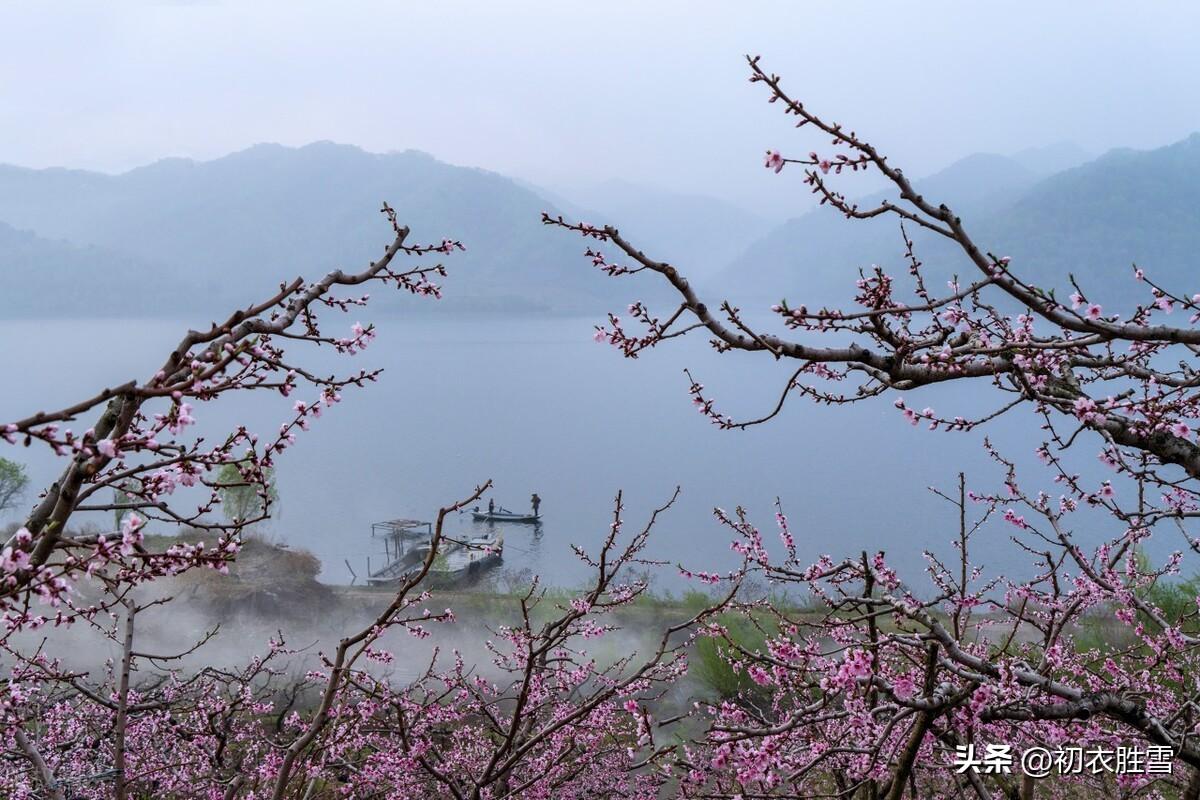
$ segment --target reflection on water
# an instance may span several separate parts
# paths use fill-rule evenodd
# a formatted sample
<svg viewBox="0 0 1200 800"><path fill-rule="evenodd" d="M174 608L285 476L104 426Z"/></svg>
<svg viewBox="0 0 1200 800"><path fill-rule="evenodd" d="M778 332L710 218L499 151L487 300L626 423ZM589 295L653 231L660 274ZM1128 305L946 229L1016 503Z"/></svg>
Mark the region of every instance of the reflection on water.
<svg viewBox="0 0 1200 800"><path fill-rule="evenodd" d="M503 559L488 566L487 570L464 584L468 586L481 583L507 591L512 591L529 582L534 573L530 565L541 563L541 548L544 530L544 518L532 524L506 523L489 520L473 522L474 527L503 537Z"/></svg>

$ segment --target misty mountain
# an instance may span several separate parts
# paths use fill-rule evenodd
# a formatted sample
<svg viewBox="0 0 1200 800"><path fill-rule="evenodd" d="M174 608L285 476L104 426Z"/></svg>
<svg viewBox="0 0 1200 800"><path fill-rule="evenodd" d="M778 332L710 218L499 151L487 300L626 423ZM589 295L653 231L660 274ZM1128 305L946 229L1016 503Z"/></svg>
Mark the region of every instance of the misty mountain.
<svg viewBox="0 0 1200 800"><path fill-rule="evenodd" d="M0 268L5 286L36 285L49 263L65 277L59 296L22 289L26 302L18 302L14 289L0 296L0 313L99 313L104 305L121 304L129 314L185 310L217 314L272 290L282 280L301 275L312 279L334 267L361 268L391 240L391 231L378 209L387 200L411 229L410 243L436 243L447 237L463 241L468 251L444 258L452 273L445 281L447 306L469 311L603 311L624 300L625 288L589 267L581 239L543 227L539 214L554 204L498 174L448 165L417 151L374 155L354 147L323 142L297 148L263 144L208 162L171 158L115 176L77 170L0 167L0 221L32 235L0 237ZM398 294L376 292L377 308L430 305Z"/></svg>
<svg viewBox="0 0 1200 800"><path fill-rule="evenodd" d="M981 240L996 243L1034 281L1063 290L1068 287L1067 275L1073 272L1092 300L1127 305L1130 291L1136 288L1131 278L1132 264L1137 263L1155 282L1188 294L1195 292L1196 259L1200 248L1200 133L1180 142L1151 151L1116 150L1086 164L1045 179L981 228Z"/></svg>
<svg viewBox="0 0 1200 800"><path fill-rule="evenodd" d="M68 317L86 309L95 316L112 317L136 316L145 312L145 307L175 308L179 298L196 292L200 287L196 284L156 268L151 264L131 256L95 246L78 246L65 241L48 239L0 223L0 269L5 278L0 296L0 313L11 316ZM135 286L136 304L120 297L124 286Z"/></svg>
<svg viewBox="0 0 1200 800"><path fill-rule="evenodd" d="M754 243L709 283L714 290L730 292L735 298L777 300L782 296L811 306L844 301L852 296L856 271L877 264L893 270L904 268L904 246L897 218L888 214L865 220L848 220L829 207L821 206L782 224ZM978 154L959 160L942 171L913 183L920 192L930 198L944 199L967 220L993 215L1014 202L1042 176L1012 159L998 155ZM926 232L910 224L906 229L923 258L954 255ZM876 206L884 199L895 199L895 192L879 192L857 200L861 209Z"/></svg>
<svg viewBox="0 0 1200 800"><path fill-rule="evenodd" d="M1200 241L1200 134L1184 141L1152 151L1120 150L1049 176L1041 175L1024 164L1061 163L1079 155L1072 147L1039 153L1027 151L1018 159L983 155L968 157L937 174L913 183L927 198L948 203L962 216L977 243L986 250L1013 258L1014 267L1035 283L1064 289L1068 272L1076 274L1094 299L1118 303L1126 298L1133 261L1167 283L1178 285L1193 274L1192 260ZM878 264L897 274L905 271L904 249L895 217L850 222L828 208L819 208L774 230L737 258L712 287L744 300L776 300L781 296L810 305L848 301L858 269ZM975 270L951 242L908 226L929 277L938 279ZM861 200L863 207L882 198L882 194Z"/></svg>
<svg viewBox="0 0 1200 800"><path fill-rule="evenodd" d="M609 181L576 187L544 195L560 201L566 198L567 209L595 224L611 224L619 228L622 234L656 259L669 261L679 267L692 279L702 281L714 275L772 227L771 222L722 199L704 195L674 193L620 180Z"/></svg>
<svg viewBox="0 0 1200 800"><path fill-rule="evenodd" d="M34 170L0 165L0 316L197 314L207 319L270 291L284 278L317 276L334 267L357 268L375 256L391 236L377 208L385 198L413 230L410 242L462 239L469 250L448 258L445 310L524 312L599 313L664 290L660 282L612 280L589 268L581 239L540 225L542 209L614 224L653 256L676 264L693 279L737 300L840 303L852 296L855 271L874 263L902 273L905 265L897 221L889 216L853 223L821 207L767 231L764 220L716 198L677 194L617 181L577 188L570 194L550 191L483 170L451 166L418 151L378 154L326 142L295 148L263 144L208 162L168 159L118 175L63 169ZM1101 302L1123 290L1133 260L1168 283L1187 277L1200 233L1200 135L1151 152L1118 151L1047 176L1046 170L1074 163L1087 155L1069 143L1028 150L1009 157L977 153L915 183L922 194L948 202L962 215L982 246L1010 256L1030 279L1062 288L1067 272L1074 272ZM909 228L932 278L973 270L954 248L930 233ZM436 304L386 292L375 292L377 309L431 309ZM860 201L865 206L889 195L879 192Z"/></svg>
<svg viewBox="0 0 1200 800"><path fill-rule="evenodd" d="M1074 143L1065 141L1042 146L1027 148L1011 155L1011 159L1030 171L1046 176L1078 166L1094 159L1095 155Z"/></svg>

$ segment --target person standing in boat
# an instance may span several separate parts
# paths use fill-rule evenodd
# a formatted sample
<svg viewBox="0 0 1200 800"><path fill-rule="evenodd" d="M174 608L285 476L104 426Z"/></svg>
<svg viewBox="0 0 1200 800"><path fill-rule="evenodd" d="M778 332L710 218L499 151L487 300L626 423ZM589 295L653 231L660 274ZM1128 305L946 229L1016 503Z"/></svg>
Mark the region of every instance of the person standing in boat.
<svg viewBox="0 0 1200 800"><path fill-rule="evenodd" d="M531 502L533 514L535 518L539 516L539 510L541 501L539 496L534 492L531 497Z"/></svg>
<svg viewBox="0 0 1200 800"><path fill-rule="evenodd" d="M489 515L494 514L494 499L489 497L488 510Z"/></svg>

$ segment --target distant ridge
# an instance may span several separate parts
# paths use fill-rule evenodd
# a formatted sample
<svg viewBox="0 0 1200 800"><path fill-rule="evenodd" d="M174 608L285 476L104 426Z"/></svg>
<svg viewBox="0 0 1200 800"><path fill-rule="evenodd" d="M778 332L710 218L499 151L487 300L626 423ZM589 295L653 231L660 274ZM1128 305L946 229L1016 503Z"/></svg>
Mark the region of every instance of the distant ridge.
<svg viewBox="0 0 1200 800"><path fill-rule="evenodd" d="M1073 272L1098 301L1127 305L1133 261L1172 285L1195 289L1195 256L1200 246L1200 133L1175 144L1150 151L1117 150L1051 175L1038 174L1026 164L1069 163L1083 152L1072 146L1057 146L1044 151L1027 151L1014 157L972 155L914 184L926 197L952 206L964 219L979 246L1010 257L1021 274L1048 287L1066 288L1066 275ZM876 263L903 273L903 247L895 217L850 222L828 208L818 208L771 231L752 245L715 279L708 288L747 302L769 302L785 296L794 304L846 303L853 294L857 270ZM935 234L909 230L929 274L940 278L974 269L959 252ZM863 198L863 206L885 195Z"/></svg>
<svg viewBox="0 0 1200 800"><path fill-rule="evenodd" d="M1197 287L1197 260L1200 249L1200 132L1174 144L1150 151L1114 150L1095 160L1045 179L992 219L981 230L1037 280L1066 290L1068 272L1076 275L1092 298L1111 303L1125 303L1134 285L1130 279L1135 262L1158 281L1182 291L1194 292Z"/></svg>
<svg viewBox="0 0 1200 800"><path fill-rule="evenodd" d="M160 270L136 258L100 247L75 245L65 241L48 239L0 223L0 275L3 279L0 294L0 307L9 317L58 317L73 316L84 310L96 317L142 316L147 308L173 308L179 298L200 290L199 284ZM112 287L137 286L132 296L122 294Z"/></svg>
<svg viewBox="0 0 1200 800"><path fill-rule="evenodd" d="M884 216L853 222L824 205L780 225L753 244L709 283L712 290L735 292L737 297L760 301L775 301L785 294L791 302L813 306L844 301L852 296L856 270L877 264L894 269L903 269L903 245L896 217ZM973 154L930 176L914 182L918 190L932 198L943 198L968 220L991 215L1013 202L1037 182L1040 176L1008 157L991 154ZM933 254L925 250L939 247L939 243L919 229L908 231L925 256L946 253L945 247ZM858 200L865 209L893 196L880 192Z"/></svg>
<svg viewBox="0 0 1200 800"><path fill-rule="evenodd" d="M754 241L772 228L771 222L732 203L713 196L677 193L620 180L610 180L599 183L563 189L549 197L570 197L570 202L591 209L589 221L616 225L626 237L642 246L652 257L669 260L695 279L704 280L717 273Z"/></svg>
<svg viewBox="0 0 1200 800"><path fill-rule="evenodd" d="M210 161L168 158L118 175L59 168L34 170L0 164L0 316L144 316L180 313L206 319L272 290L280 280L364 264L391 238L378 212L380 201L388 200L413 230L412 241L462 240L469 250L450 258L445 301L436 305L389 293L376 293L375 310L436 309L465 313L604 313L635 299L653 300L666 292L658 282L612 280L591 269L582 255L586 242L540 225L542 210L616 224L652 256L674 263L707 291L757 306L787 296L790 302L818 305L849 300L857 270L876 263L902 273L903 249L895 219L849 222L822 207L769 229L762 219L715 197L679 194L617 181L553 192L482 169L452 166L416 150L373 154L343 143L317 142L299 148L263 143ZM1006 156L976 153L914 183L927 196L948 202L962 215L982 246L1010 256L1029 279L1063 289L1067 273L1074 273L1101 302L1124 302L1133 261L1167 283L1189 288L1200 243L1200 139L1200 135L1151 151L1117 150L1077 165L1087 154L1072 144L1058 144ZM973 269L955 249L928 232L909 230L932 278Z"/></svg>
<svg viewBox="0 0 1200 800"><path fill-rule="evenodd" d="M580 239L548 232L540 223L540 211L555 209L552 203L494 172L448 165L418 151L378 154L326 141L295 148L263 143L209 162L170 158L114 176L67 169L34 170L0 165L0 222L35 234L34 240L0 242L0 274L6 284L34 286L43 263L55 263L65 292L56 298L31 291L19 308L11 293L0 295L0 313L96 313L116 303L133 312L152 303L155 309L221 313L298 275L314 278L332 268L365 265L390 239L390 231L378 211L385 199L413 231L411 242L438 242L447 237L462 240L468 251L450 257L445 306L462 311L548 312L600 311L624 300L620 286L588 267ZM45 244L48 239L105 253L85 265L68 251ZM377 293L379 308L417 307L416 301Z"/></svg>

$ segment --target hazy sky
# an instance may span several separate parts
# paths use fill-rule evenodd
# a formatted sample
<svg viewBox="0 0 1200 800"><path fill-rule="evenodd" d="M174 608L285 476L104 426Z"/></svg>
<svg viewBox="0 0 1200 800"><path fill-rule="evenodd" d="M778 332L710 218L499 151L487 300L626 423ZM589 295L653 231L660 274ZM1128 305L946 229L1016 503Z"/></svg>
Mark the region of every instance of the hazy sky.
<svg viewBox="0 0 1200 800"><path fill-rule="evenodd" d="M928 172L973 151L1008 152L1068 139L1096 153L1113 146L1155 147L1200 130L1200 4L1107 2L968 3L446 2L289 2L9 3L0 8L0 161L32 166L64 165L118 171L172 154L209 159L263 140L297 145L327 138L379 151L417 148L454 163L481 166L557 186L615 177L681 190L718 194L745 205L777 208L801 187L770 179L759 160L765 148L808 152L814 141L793 131L759 86L748 85L742 53L757 52L807 104L870 136L912 175Z"/></svg>

